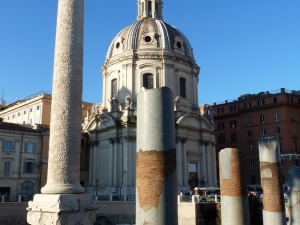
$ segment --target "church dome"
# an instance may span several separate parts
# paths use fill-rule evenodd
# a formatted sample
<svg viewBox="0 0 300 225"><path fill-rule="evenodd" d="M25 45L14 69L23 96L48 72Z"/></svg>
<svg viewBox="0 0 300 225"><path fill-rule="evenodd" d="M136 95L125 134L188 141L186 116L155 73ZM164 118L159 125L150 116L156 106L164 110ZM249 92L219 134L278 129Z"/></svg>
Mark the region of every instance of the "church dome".
<svg viewBox="0 0 300 225"><path fill-rule="evenodd" d="M178 29L159 19L145 18L144 19L138 20L131 25L125 28L118 33L113 40L110 45L106 56L106 60L105 64L109 64L117 60L128 58L143 58L147 57L154 58L176 58L191 64L195 64L193 50L186 36Z"/></svg>

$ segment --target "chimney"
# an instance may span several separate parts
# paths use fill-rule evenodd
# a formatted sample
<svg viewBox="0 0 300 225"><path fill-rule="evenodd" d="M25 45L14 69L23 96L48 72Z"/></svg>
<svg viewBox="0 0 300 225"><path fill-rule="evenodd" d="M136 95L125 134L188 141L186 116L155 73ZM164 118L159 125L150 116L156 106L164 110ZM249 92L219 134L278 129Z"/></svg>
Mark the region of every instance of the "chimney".
<svg viewBox="0 0 300 225"><path fill-rule="evenodd" d="M0 117L0 125L4 124L3 123L3 118Z"/></svg>

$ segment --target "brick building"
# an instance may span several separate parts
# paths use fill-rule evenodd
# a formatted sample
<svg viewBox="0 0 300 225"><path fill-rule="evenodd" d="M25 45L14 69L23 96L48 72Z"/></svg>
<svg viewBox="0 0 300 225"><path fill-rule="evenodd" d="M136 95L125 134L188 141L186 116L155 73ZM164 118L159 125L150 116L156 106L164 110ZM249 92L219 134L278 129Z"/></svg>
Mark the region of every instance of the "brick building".
<svg viewBox="0 0 300 225"><path fill-rule="evenodd" d="M243 151L245 159L246 179L248 184L260 184L259 158L258 145L258 138L265 136L278 136L281 153L284 157L281 163L282 167L282 178L284 183L288 183L288 169L293 165L300 165L295 154L298 154L298 149L300 134L300 91L293 91L282 88L280 90L261 92L257 94L246 94L241 96L236 100L228 101L218 104L214 103L213 108L213 114L216 131L216 146L217 152L226 147L233 147L241 149Z"/></svg>

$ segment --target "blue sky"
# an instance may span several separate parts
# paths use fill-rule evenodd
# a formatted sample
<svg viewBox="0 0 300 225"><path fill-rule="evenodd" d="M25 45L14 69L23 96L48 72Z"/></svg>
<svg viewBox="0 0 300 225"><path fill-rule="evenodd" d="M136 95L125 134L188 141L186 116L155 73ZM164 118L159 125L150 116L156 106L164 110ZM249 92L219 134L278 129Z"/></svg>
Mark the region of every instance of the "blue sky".
<svg viewBox="0 0 300 225"><path fill-rule="evenodd" d="M235 99L242 94L275 90L282 87L292 90L300 90L300 4L299 0L191 0L164 0L164 21L180 29L188 38L194 50L195 59L201 68L198 85L199 91L199 104L218 102ZM57 5L57 0L0 0L0 89L4 91L4 99L9 103L42 91L52 91L53 62ZM111 41L120 30L134 22L137 16L137 0L85 0L84 73L83 100L95 103L102 102L102 76L100 69L104 62L107 50Z"/></svg>

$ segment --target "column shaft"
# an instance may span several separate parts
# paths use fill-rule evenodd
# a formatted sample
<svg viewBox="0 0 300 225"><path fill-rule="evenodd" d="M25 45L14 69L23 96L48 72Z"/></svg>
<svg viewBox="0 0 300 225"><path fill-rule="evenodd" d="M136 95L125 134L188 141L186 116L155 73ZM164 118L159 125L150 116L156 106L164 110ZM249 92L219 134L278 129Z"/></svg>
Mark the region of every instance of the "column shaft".
<svg viewBox="0 0 300 225"><path fill-rule="evenodd" d="M114 173L113 177L114 175L113 182L113 186L116 187L117 187L118 183L117 184L118 180L118 145L116 141L114 143L114 159L113 163L114 167L113 175Z"/></svg>
<svg viewBox="0 0 300 225"><path fill-rule="evenodd" d="M176 145L176 163L177 177L178 185L179 187L183 186L183 181L182 183L183 179L182 174L183 170L182 163L182 156L181 141L182 140L178 139Z"/></svg>
<svg viewBox="0 0 300 225"><path fill-rule="evenodd" d="M42 193L70 194L73 193L84 193L84 188L79 184L80 168L80 152L82 108L82 78L83 56L83 28L84 0L59 0L58 5L54 64L54 69L52 95L51 111L50 134L47 185L41 189Z"/></svg>
<svg viewBox="0 0 300 225"><path fill-rule="evenodd" d="M245 177L243 157L242 152L235 148L227 148L220 151L220 169L221 197L222 201L221 208L222 225L250 225L249 216L249 212L247 194L247 189Z"/></svg>
<svg viewBox="0 0 300 225"><path fill-rule="evenodd" d="M265 137L259 139L259 151L260 165L261 181L262 187L264 191L263 200L264 209L263 210L263 219L264 225L286 225L286 220L284 203L282 178L280 168L281 170L280 161L280 155L278 143L278 139L275 135L274 137Z"/></svg>
<svg viewBox="0 0 300 225"><path fill-rule="evenodd" d="M109 155L109 187L113 186L113 172L114 160L113 162L114 158L114 156L113 152L114 154L113 150L114 152L113 141L111 140L109 140L110 144Z"/></svg>
<svg viewBox="0 0 300 225"><path fill-rule="evenodd" d="M289 170L289 184L291 189L289 195L289 205L290 209L289 216L289 225L295 225L300 224L300 199L300 167L296 166L292 166Z"/></svg>
<svg viewBox="0 0 300 225"><path fill-rule="evenodd" d="M158 225L173 224L177 224L177 196L176 173L175 128L173 106L173 94L170 88L165 87L144 91L139 93L137 100L137 115L139 119L137 121L137 142L136 183L136 224Z"/></svg>
<svg viewBox="0 0 300 225"><path fill-rule="evenodd" d="M188 172L187 157L186 144L186 140L183 140L182 144L183 164L183 182L184 186L188 186Z"/></svg>

